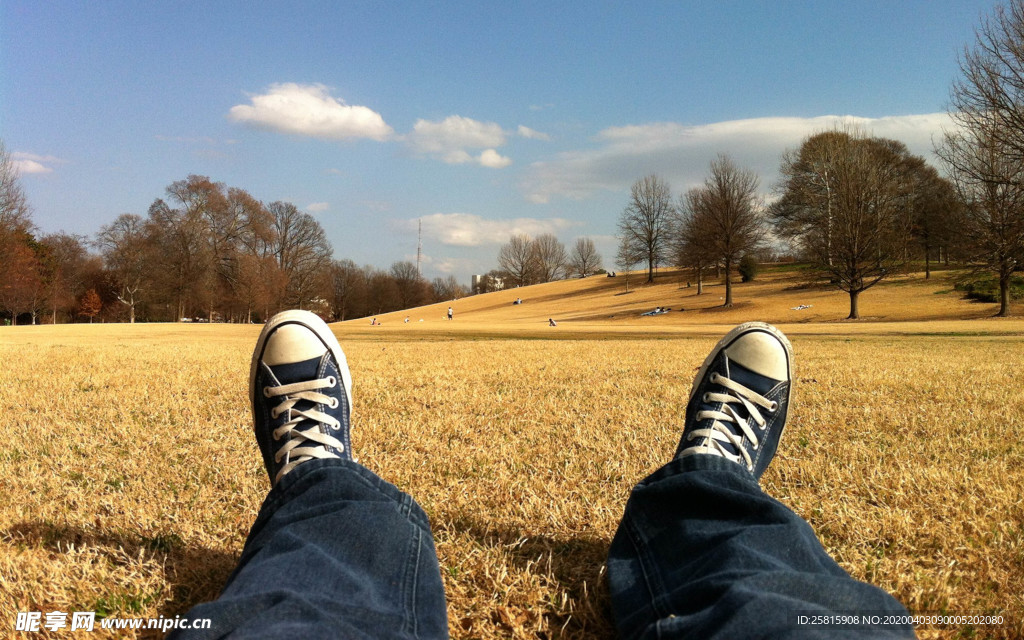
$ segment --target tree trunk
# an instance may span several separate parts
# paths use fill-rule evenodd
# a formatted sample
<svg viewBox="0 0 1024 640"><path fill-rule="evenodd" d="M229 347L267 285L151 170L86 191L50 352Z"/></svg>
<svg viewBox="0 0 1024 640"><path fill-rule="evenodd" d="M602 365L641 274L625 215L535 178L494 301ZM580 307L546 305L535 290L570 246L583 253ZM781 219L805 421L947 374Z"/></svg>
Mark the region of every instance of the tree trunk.
<svg viewBox="0 0 1024 640"><path fill-rule="evenodd" d="M654 275L654 261L649 259L648 264L648 272L647 283L653 283Z"/></svg>
<svg viewBox="0 0 1024 640"><path fill-rule="evenodd" d="M930 279L930 248L926 244L925 249L925 259L926 275L926 279Z"/></svg>
<svg viewBox="0 0 1024 640"><path fill-rule="evenodd" d="M703 292L703 267L697 267L697 296L701 295Z"/></svg>
<svg viewBox="0 0 1024 640"><path fill-rule="evenodd" d="M134 303L129 306L130 316L130 323L134 324L135 322L135 312Z"/></svg>
<svg viewBox="0 0 1024 640"><path fill-rule="evenodd" d="M730 278L731 270L731 260L727 259L725 262L725 279L726 293L724 307L730 307L733 305L731 276Z"/></svg>
<svg viewBox="0 0 1024 640"><path fill-rule="evenodd" d="M997 317L1007 317L1009 314L1009 307L1010 301L1009 297L1010 281L1011 272L1000 276L1000 308Z"/></svg>
<svg viewBox="0 0 1024 640"><path fill-rule="evenodd" d="M860 290L849 290L850 300L850 314L847 319L859 319L859 296L861 292Z"/></svg>

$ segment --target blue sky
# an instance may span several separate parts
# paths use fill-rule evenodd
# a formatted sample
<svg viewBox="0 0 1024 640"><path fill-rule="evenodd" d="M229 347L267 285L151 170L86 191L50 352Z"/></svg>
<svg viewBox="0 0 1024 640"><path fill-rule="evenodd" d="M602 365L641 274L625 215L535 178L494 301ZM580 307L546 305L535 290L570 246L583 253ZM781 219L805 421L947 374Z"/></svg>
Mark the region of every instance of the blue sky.
<svg viewBox="0 0 1024 640"><path fill-rule="evenodd" d="M593 236L611 268L615 249L615 226L633 180L657 172L679 193L701 182L714 155L725 152L760 175L764 194L771 193L781 152L843 117L876 134L901 140L931 160L931 139L948 123L944 114L959 52L972 41L974 28L994 4L988 1L700 2L567 3L535 2L286 2L60 2L5 0L0 6L0 136L18 163L39 231L90 234L125 211L142 215L171 182L196 173L247 190L263 201L287 200L315 215L327 231L337 257L382 267L416 256L416 220L423 219L425 277L454 274L462 280L495 267L498 248L512 232L553 232L568 245L578 236Z"/></svg>

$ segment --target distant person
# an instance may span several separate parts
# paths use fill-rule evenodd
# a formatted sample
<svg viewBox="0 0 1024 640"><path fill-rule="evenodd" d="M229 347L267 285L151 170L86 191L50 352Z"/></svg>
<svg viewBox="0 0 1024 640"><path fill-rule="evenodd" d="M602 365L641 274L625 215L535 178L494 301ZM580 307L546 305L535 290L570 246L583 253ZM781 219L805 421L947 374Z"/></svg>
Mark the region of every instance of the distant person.
<svg viewBox="0 0 1024 640"><path fill-rule="evenodd" d="M558 326L557 325L557 323L551 318L549 318L549 326L554 327Z"/></svg>
<svg viewBox="0 0 1024 640"><path fill-rule="evenodd" d="M449 321L453 320L453 309L450 305L447 310L447 317Z"/></svg>
<svg viewBox="0 0 1024 640"><path fill-rule="evenodd" d="M410 319L409 316L406 316L404 320L404 323L409 323Z"/></svg>
<svg viewBox="0 0 1024 640"><path fill-rule="evenodd" d="M758 481L774 457L788 415L792 380L792 348L782 332L764 323L748 323L731 330L711 351L694 380L683 420L681 439L672 460L634 487L610 547L607 565L611 612L621 638L914 638L912 625L867 625L867 614L878 620L909 615L900 603L877 587L853 579L825 552L808 523L760 489ZM344 354L330 328L310 312L288 310L269 319L258 339L251 363L249 391L256 439L272 487L250 532L237 567L217 600L192 607L186 618L211 620L212 629L174 631L171 638L318 638L447 638L448 626L442 579L427 516L413 499L354 460L351 442L352 380ZM862 620L842 628L801 623L805 620L834 620L833 615Z"/></svg>
<svg viewBox="0 0 1024 640"><path fill-rule="evenodd" d="M371 321L370 325L373 326L377 325L378 324L376 318L374 317Z"/></svg>

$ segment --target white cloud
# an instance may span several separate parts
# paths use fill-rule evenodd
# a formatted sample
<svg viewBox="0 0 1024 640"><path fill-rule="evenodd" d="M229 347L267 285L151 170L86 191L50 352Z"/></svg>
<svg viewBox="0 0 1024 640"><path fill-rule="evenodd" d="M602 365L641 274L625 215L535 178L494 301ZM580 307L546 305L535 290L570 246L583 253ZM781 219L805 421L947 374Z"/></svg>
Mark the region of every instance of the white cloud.
<svg viewBox="0 0 1024 640"><path fill-rule="evenodd" d="M11 160L11 163L20 175L32 174L38 174L51 173L53 169L33 160Z"/></svg>
<svg viewBox="0 0 1024 640"><path fill-rule="evenodd" d="M409 146L417 153L430 156L450 164L477 163L488 168L502 168L511 164L511 160L502 156L494 149L505 144L506 134L499 124L491 122L487 123L456 115L452 115L440 121L417 120L411 133L405 136ZM473 156L469 150L484 150L477 156Z"/></svg>
<svg viewBox="0 0 1024 640"><path fill-rule="evenodd" d="M489 220L477 215L464 213L437 213L410 220L397 221L394 226L400 230L416 233L419 221L422 221L423 236L449 246L473 247L506 243L512 234L523 234L534 236L544 233L555 233L573 226L577 223L561 218L520 218L500 220Z"/></svg>
<svg viewBox="0 0 1024 640"><path fill-rule="evenodd" d="M47 165L60 164L65 160L52 156L45 156L24 152L11 152L10 157L11 164L21 175L34 174L44 174L53 172L53 168Z"/></svg>
<svg viewBox="0 0 1024 640"><path fill-rule="evenodd" d="M331 96L328 88L321 84L304 85L295 83L272 84L264 94L250 96L252 105L236 105L230 109L228 116L233 121L263 129L324 139L368 138L378 140L386 140L394 131L380 115L367 107L348 105L342 100Z"/></svg>
<svg viewBox="0 0 1024 640"><path fill-rule="evenodd" d="M448 256L436 257L424 254L421 258L424 267L429 267L445 275L457 273L478 273L481 267L479 261L467 258L461 258ZM415 256L405 256L410 261L415 262ZM470 283L462 283L467 286Z"/></svg>
<svg viewBox="0 0 1024 640"><path fill-rule="evenodd" d="M754 170L761 177L762 191L767 192L776 180L781 153L786 149L798 146L804 137L840 124L851 124L872 135L900 140L906 144L912 153L932 159L932 139L953 124L944 112L871 119L847 116L825 116L813 118L778 117L730 121L694 126L670 122L612 127L602 131L596 136L597 148L562 153L550 161L533 163L521 186L528 200L542 204L554 197L585 199L601 191L625 191L637 178L655 172L667 180L676 192L680 192L703 181L707 173L709 163L718 153L727 153L738 165Z"/></svg>
<svg viewBox="0 0 1024 640"><path fill-rule="evenodd" d="M550 136L545 133L537 131L523 125L519 125L517 132L519 136L530 139L542 140L546 141L550 140Z"/></svg>
<svg viewBox="0 0 1024 640"><path fill-rule="evenodd" d="M328 202L315 202L307 205L306 210L310 212L316 213L320 212L327 211L330 207Z"/></svg>
<svg viewBox="0 0 1024 640"><path fill-rule="evenodd" d="M494 149L488 149L483 151L477 159L480 165L490 168L503 168L511 164L512 160L510 158L502 156Z"/></svg>

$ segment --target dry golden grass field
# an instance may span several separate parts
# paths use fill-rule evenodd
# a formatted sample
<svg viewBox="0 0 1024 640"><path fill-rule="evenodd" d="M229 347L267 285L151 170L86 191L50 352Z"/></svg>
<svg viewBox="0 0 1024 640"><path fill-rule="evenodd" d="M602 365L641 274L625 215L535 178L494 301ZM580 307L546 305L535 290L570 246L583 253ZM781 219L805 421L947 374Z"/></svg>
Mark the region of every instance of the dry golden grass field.
<svg viewBox="0 0 1024 640"><path fill-rule="evenodd" d="M1024 319L990 319L994 306L963 302L942 273L927 282L917 276L879 286L861 297L862 322L845 321L847 299L841 293L802 287L784 272L737 288L734 310L714 310L720 287L697 299L674 274L643 288L635 275L626 295L623 277L570 281L458 300L450 324L441 305L381 317L381 328L362 320L334 325L354 377L354 447L362 463L415 496L432 520L446 588L451 633L454 638L612 638L602 563L632 485L669 459L677 442L690 380L709 349L732 324L753 318L779 323L792 338L796 359L795 404L778 455L762 481L765 489L809 521L830 553L853 575L888 589L913 611L1004 615L1004 626L918 630L921 638L1024 638ZM12 636L16 611L94 610L120 616L172 616L215 596L234 564L269 484L252 438L246 391L249 358L259 327L218 325L78 325L0 328L0 359L6 364L0 399L5 418L0 445L0 637ZM655 317L638 316L656 305L687 309Z"/></svg>

